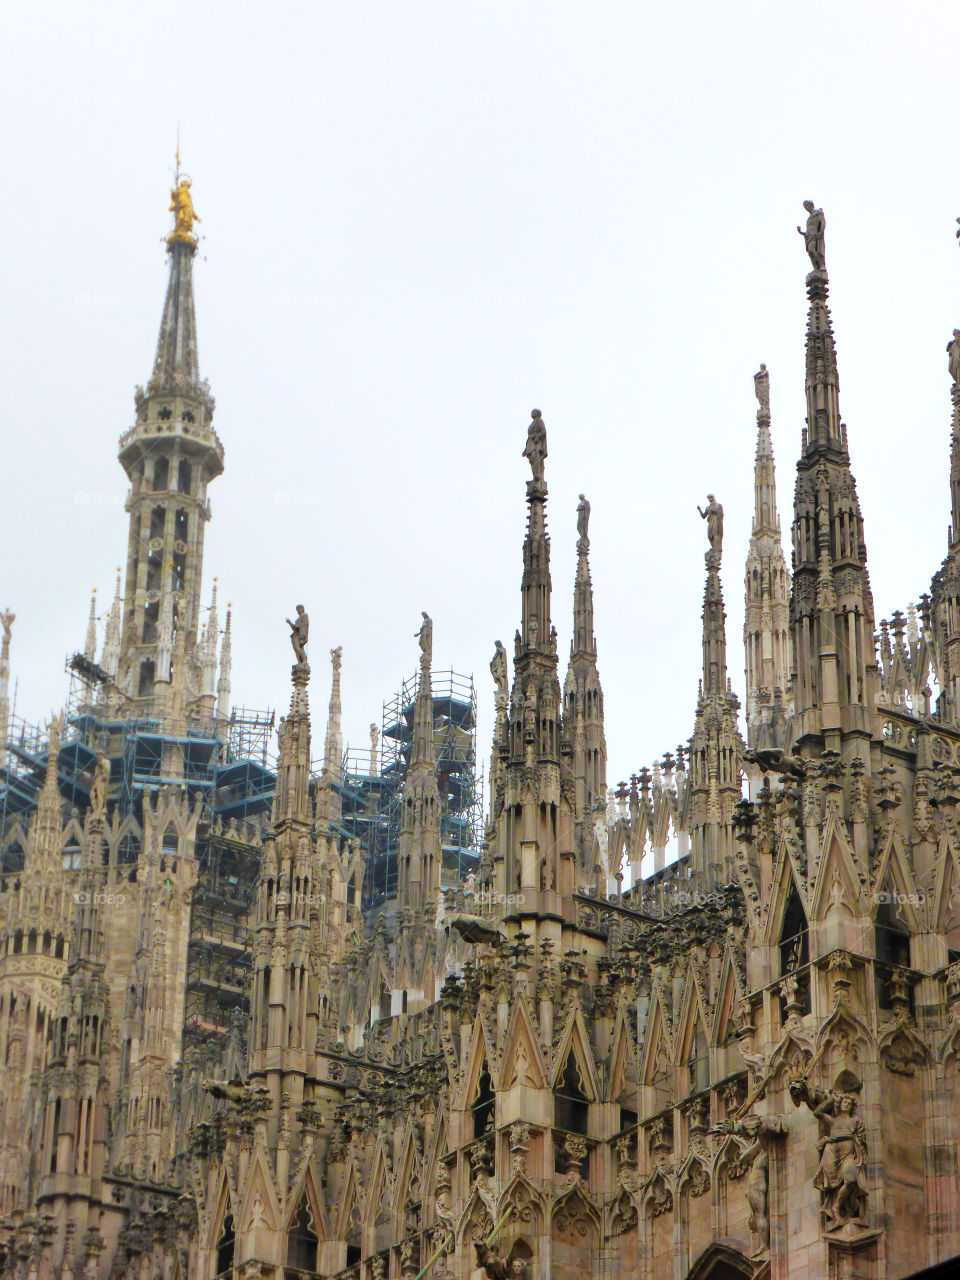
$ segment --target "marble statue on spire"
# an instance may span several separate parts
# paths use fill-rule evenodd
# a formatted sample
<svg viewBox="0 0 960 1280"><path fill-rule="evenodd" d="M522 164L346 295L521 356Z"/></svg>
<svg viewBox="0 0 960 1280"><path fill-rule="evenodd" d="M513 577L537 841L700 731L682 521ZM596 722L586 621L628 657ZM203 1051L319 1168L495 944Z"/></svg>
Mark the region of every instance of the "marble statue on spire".
<svg viewBox="0 0 960 1280"><path fill-rule="evenodd" d="M714 494L707 494L707 507L702 510L698 504L697 509L701 519L707 520L707 533L711 551L718 564L722 553L723 527L723 508L716 500Z"/></svg>
<svg viewBox="0 0 960 1280"><path fill-rule="evenodd" d="M816 209L812 200L807 200L802 203L808 214L806 228L797 227L797 232L804 237L806 250L811 260L813 271L818 272L825 272L825 216L822 209Z"/></svg>
<svg viewBox="0 0 960 1280"><path fill-rule="evenodd" d="M591 509L591 505L582 492L579 496L579 504L577 510L577 525L578 539L585 547L589 547L589 538L588 531Z"/></svg>
<svg viewBox="0 0 960 1280"><path fill-rule="evenodd" d="M294 623L288 617L286 620L291 629L291 643L299 665L307 665L305 647L308 640L309 628L309 620L304 605L296 605L297 619Z"/></svg>
<svg viewBox="0 0 960 1280"><path fill-rule="evenodd" d="M953 382L960 383L960 329L954 329L952 339L947 343L948 363L949 371Z"/></svg>
<svg viewBox="0 0 960 1280"><path fill-rule="evenodd" d="M494 680L496 692L495 697L497 706L506 706L508 698L508 673L506 652L501 640L496 640L495 645L495 652L490 664L490 669Z"/></svg>
<svg viewBox="0 0 960 1280"><path fill-rule="evenodd" d="M540 410L534 409L531 413L531 421L528 428L527 440L522 456L526 457L530 463L534 481L542 482L544 478L544 462L547 456L547 438L545 425L542 419Z"/></svg>
<svg viewBox="0 0 960 1280"><path fill-rule="evenodd" d="M769 374L765 363L761 363L759 371L754 376L755 392L760 408L758 412L758 419L762 417L769 418L770 412Z"/></svg>
<svg viewBox="0 0 960 1280"><path fill-rule="evenodd" d="M432 631L433 625L432 620L426 611L422 611L422 623L416 636L419 640L421 651L421 666L429 666L432 660Z"/></svg>

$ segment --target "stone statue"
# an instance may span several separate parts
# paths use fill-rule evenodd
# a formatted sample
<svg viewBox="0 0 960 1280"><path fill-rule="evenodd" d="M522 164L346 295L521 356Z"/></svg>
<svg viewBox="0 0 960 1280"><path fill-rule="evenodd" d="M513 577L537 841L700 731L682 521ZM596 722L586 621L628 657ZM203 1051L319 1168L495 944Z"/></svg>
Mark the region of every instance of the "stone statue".
<svg viewBox="0 0 960 1280"><path fill-rule="evenodd" d="M432 631L433 625L432 620L426 611L422 611L422 617L423 621L416 635L419 639L421 651L421 666L431 665L432 657Z"/></svg>
<svg viewBox="0 0 960 1280"><path fill-rule="evenodd" d="M196 243L193 234L193 223L201 221L193 206L191 192L191 178L184 176L179 182L176 188L171 191L171 198L170 211L175 212L175 226L172 238L181 242Z"/></svg>
<svg viewBox="0 0 960 1280"><path fill-rule="evenodd" d="M714 494L708 494L706 509L697 508L701 518L707 520L707 532L711 550L719 563L722 552L723 528L723 508L716 500Z"/></svg>
<svg viewBox="0 0 960 1280"><path fill-rule="evenodd" d="M795 1105L805 1104L817 1119L820 1132L818 1147L820 1157L818 1171L812 1183L821 1193L821 1209L826 1228L832 1230L848 1224L866 1225L867 1190L863 1181L867 1150L864 1122L856 1115L856 1092L862 1086L848 1073L842 1072L829 1096L820 1090L811 1090L805 1077L792 1081L789 1087L790 1095Z"/></svg>
<svg viewBox="0 0 960 1280"><path fill-rule="evenodd" d="M579 504L577 510L577 527L578 537L581 542L588 546L589 544L588 528L591 510L591 505L582 492L579 496Z"/></svg>
<svg viewBox="0 0 960 1280"><path fill-rule="evenodd" d="M495 645L495 652L490 664L490 668L496 688L496 702L498 706L506 704L508 697L508 673L506 652L501 640L496 640Z"/></svg>
<svg viewBox="0 0 960 1280"><path fill-rule="evenodd" d="M105 812L107 790L109 783L111 766L109 758L103 753L99 753L94 767L90 793L90 811L96 817L102 817Z"/></svg>
<svg viewBox="0 0 960 1280"><path fill-rule="evenodd" d="M374 723L370 723L369 730L371 758L371 773L375 773L377 769L378 757L379 727Z"/></svg>
<svg viewBox="0 0 960 1280"><path fill-rule="evenodd" d="M9 646L12 626L15 620L16 616L11 610L7 609L0 613L0 625L3 631L2 642L5 648Z"/></svg>
<svg viewBox="0 0 960 1280"><path fill-rule="evenodd" d="M960 330L956 329L953 332L953 337L947 345L948 361L948 367L952 380L956 383L960 383Z"/></svg>
<svg viewBox="0 0 960 1280"><path fill-rule="evenodd" d="M482 1268L490 1280L507 1280L508 1274L506 1262L484 1242L475 1242L475 1247L478 1266Z"/></svg>
<svg viewBox="0 0 960 1280"><path fill-rule="evenodd" d="M286 620L291 629L291 642L297 661L298 665L307 665L305 647L308 640L309 628L309 619L302 604L298 604L296 607L297 619L294 623L288 617ZM334 651L330 651L332 656Z"/></svg>
<svg viewBox="0 0 960 1280"><path fill-rule="evenodd" d="M330 650L330 654L333 674L335 675L340 672L342 665L342 645ZM307 643L305 637L303 643Z"/></svg>
<svg viewBox="0 0 960 1280"><path fill-rule="evenodd" d="M544 481L544 462L547 456L547 438L545 425L542 420L541 413L537 408L531 411L531 421L529 426L526 444L522 455L529 460L534 481L540 482Z"/></svg>
<svg viewBox="0 0 960 1280"><path fill-rule="evenodd" d="M720 1122L712 1127L712 1132L722 1134L732 1133L747 1140L747 1146L741 1150L738 1162L739 1171L749 1170L746 1185L746 1198L750 1210L748 1224L754 1236L756 1253L761 1253L769 1249L769 1221L768 1202L769 1180L769 1146L772 1139L785 1133L786 1126L780 1118L767 1118L748 1114L741 1119Z"/></svg>
<svg viewBox="0 0 960 1280"><path fill-rule="evenodd" d="M769 385L769 376L766 365L762 363L758 372L754 375L755 393L760 406L758 413L758 418L763 417L768 418L770 414Z"/></svg>
<svg viewBox="0 0 960 1280"><path fill-rule="evenodd" d="M814 272L825 272L825 217L823 211L815 208L812 201L807 200L802 203L808 214L806 228L797 227L797 231L804 237L806 250L810 258Z"/></svg>

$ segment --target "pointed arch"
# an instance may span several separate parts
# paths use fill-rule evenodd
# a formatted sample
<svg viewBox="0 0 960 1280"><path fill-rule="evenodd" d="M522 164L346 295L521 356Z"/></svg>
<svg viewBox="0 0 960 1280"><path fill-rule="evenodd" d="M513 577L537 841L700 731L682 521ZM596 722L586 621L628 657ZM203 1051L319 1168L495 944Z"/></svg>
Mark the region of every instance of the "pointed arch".
<svg viewBox="0 0 960 1280"><path fill-rule="evenodd" d="M501 1088L506 1089L518 1084L536 1088L545 1088L547 1081L547 1070L539 1044L539 1038L532 1024L526 1001L517 1001L509 1026L501 1066Z"/></svg>
<svg viewBox="0 0 960 1280"><path fill-rule="evenodd" d="M686 1280L750 1280L755 1270L755 1265L731 1242L721 1240L713 1243L702 1253L688 1273Z"/></svg>

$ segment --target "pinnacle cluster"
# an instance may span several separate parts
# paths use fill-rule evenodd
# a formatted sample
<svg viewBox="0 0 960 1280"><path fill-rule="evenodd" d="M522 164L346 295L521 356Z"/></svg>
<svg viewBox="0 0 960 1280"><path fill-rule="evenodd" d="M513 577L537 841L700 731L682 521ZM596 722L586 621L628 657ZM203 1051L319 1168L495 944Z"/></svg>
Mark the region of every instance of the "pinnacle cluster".
<svg viewBox="0 0 960 1280"><path fill-rule="evenodd" d="M917 603L876 623L864 531L839 395L822 211L807 201L806 415L795 479L789 563L778 511L768 368L756 373L755 504L745 568L745 720L728 675L721 503L707 496L701 684L679 747L609 787L590 557L591 502L580 494L570 649L563 674L552 592L546 420L533 409L524 446L527 516L513 657L498 639L491 664L495 706L486 811L480 809L473 679L433 670L433 618L421 612L418 664L359 757L342 749L341 649L333 649L322 755L314 760L309 614L295 606L289 707L282 718L233 705L231 610L201 596L208 487L225 469L209 385L200 378L192 272L197 248L190 182L177 176L166 295L153 371L118 446L129 489L127 558L101 631L94 598L65 709L42 728L14 717L9 698L14 612L0 614L0 1278L84 1280L576 1280L588 1276L697 1280L889 1280L960 1273L960 330L947 348L953 393L948 553Z"/></svg>

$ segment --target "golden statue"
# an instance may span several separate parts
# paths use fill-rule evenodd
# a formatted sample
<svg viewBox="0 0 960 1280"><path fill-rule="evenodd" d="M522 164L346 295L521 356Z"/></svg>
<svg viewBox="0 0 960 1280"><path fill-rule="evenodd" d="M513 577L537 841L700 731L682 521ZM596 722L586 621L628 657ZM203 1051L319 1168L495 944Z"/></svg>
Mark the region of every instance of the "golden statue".
<svg viewBox="0 0 960 1280"><path fill-rule="evenodd" d="M191 179L185 176L180 178L177 185L171 192L170 211L175 212L175 228L167 241L171 243L176 242L196 244L196 238L192 233L193 223L202 221L195 212L190 191Z"/></svg>

